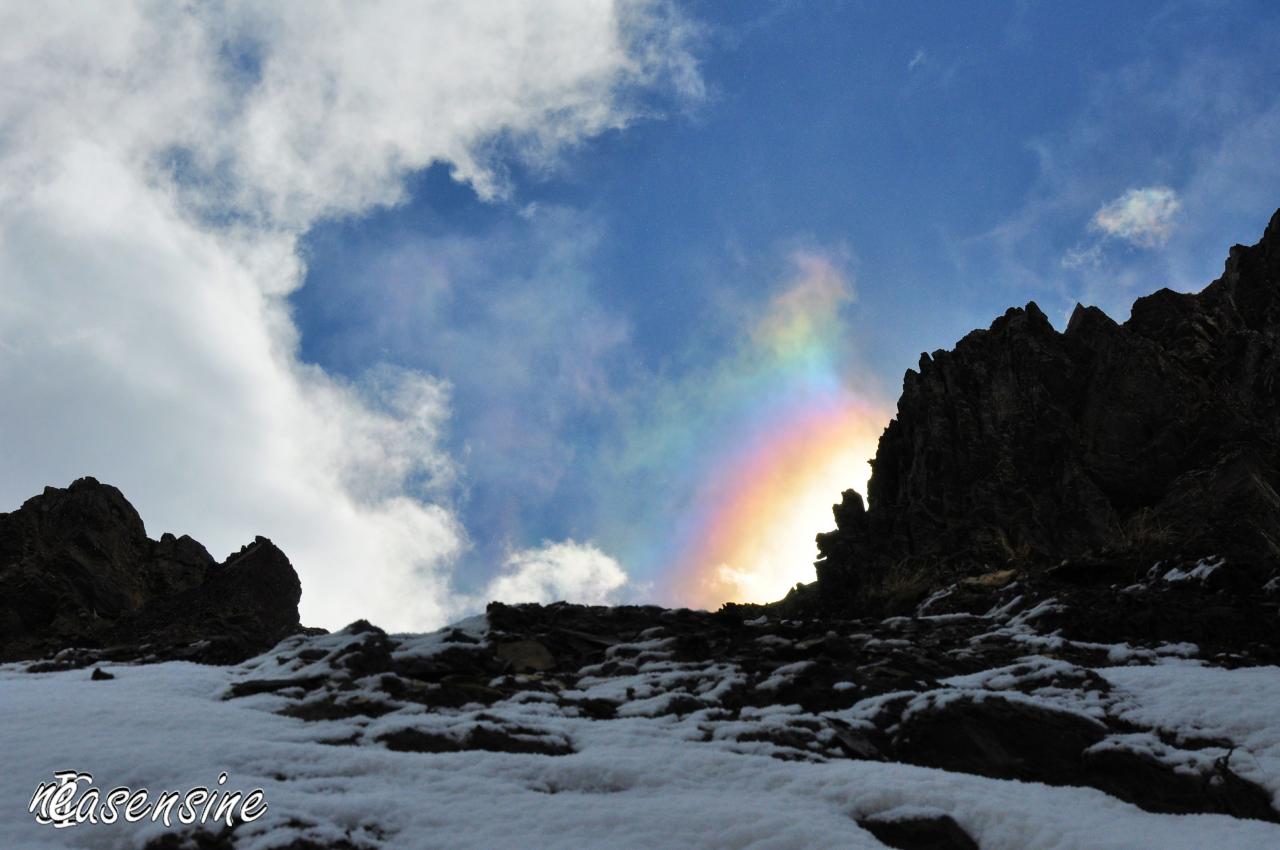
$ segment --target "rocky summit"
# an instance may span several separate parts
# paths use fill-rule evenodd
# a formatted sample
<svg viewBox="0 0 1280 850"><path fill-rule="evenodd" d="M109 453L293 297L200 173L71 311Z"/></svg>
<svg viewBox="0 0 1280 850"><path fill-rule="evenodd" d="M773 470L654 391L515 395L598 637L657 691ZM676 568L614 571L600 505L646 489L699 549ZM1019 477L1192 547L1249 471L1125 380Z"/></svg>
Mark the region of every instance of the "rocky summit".
<svg viewBox="0 0 1280 850"><path fill-rule="evenodd" d="M183 659L215 663L241 661L299 630L300 581L286 556L262 536L219 565L201 544L187 536L162 535L159 541L147 537L142 519L118 489L86 477L64 489L49 487L12 513L0 514L0 660L30 659L61 651L58 665L84 665L103 658Z"/></svg>
<svg viewBox="0 0 1280 850"><path fill-rule="evenodd" d="M1035 303L1009 311L985 330L973 331L950 350L922 356L918 370L907 371L896 417L882 434L868 483L869 507L851 490L835 508L836 530L819 535L818 585L805 599L812 608L908 612L923 596L963 577L1004 569L1040 574L1050 571L1069 581L1128 586L1157 564L1190 569L1208 557L1223 559L1211 581L1253 599L1280 574L1280 225L1278 211L1258 245L1232 247L1222 276L1196 295L1162 290L1135 302L1129 320L1120 325L1096 308L1077 306L1064 332L1056 331Z"/></svg>

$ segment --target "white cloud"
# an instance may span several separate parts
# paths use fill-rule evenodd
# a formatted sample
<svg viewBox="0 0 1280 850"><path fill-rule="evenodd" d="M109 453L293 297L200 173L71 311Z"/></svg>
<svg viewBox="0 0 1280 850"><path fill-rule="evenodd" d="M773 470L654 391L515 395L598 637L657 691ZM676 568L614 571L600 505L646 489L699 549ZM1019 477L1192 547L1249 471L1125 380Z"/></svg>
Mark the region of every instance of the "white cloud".
<svg viewBox="0 0 1280 850"><path fill-rule="evenodd" d="M1068 269L1092 269L1100 266L1102 259L1102 243L1096 240L1089 243L1080 243L1065 253L1060 262L1062 267Z"/></svg>
<svg viewBox="0 0 1280 850"><path fill-rule="evenodd" d="M617 561L593 546L569 541L546 544L539 548L513 553L506 561L503 572L486 589L487 598L509 603L537 602L546 603L562 600L585 604L614 604L629 579Z"/></svg>
<svg viewBox="0 0 1280 850"><path fill-rule="evenodd" d="M1175 191L1166 187L1148 187L1129 190L1097 211L1091 220L1089 227L1108 236L1120 238L1140 247L1154 247L1164 244L1168 239L1181 203Z"/></svg>
<svg viewBox="0 0 1280 850"><path fill-rule="evenodd" d="M917 49L907 65L908 71L912 71L927 61L927 53L922 49Z"/></svg>
<svg viewBox="0 0 1280 850"><path fill-rule="evenodd" d="M190 5L140 1L130 4L9 4L0 14L0 239L0 509L15 505L41 488L89 473L121 486L156 532L190 532L220 556L261 532L289 553L303 578L303 620L330 627L362 615L393 628L428 628L459 612L447 570L468 540L443 496L456 470L438 442L449 416L449 385L438 377L383 368L355 386L298 360L298 335L285 296L302 283L298 238L322 216L353 215L402 199L405 174L444 161L485 195L501 194L503 155L546 165L563 149L606 129L622 126L645 109L637 93L658 86L697 96L697 74L685 46L689 31L667 6L624 2L276 4Z"/></svg>

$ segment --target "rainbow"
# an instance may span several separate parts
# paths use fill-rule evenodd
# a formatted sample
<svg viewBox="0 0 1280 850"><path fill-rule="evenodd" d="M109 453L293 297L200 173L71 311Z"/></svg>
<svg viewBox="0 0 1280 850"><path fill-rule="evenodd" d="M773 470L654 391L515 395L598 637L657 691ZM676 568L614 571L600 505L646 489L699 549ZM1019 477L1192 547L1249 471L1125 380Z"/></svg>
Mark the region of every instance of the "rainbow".
<svg viewBox="0 0 1280 850"><path fill-rule="evenodd" d="M815 533L832 528L830 507L849 486L864 492L870 458L883 425L881 416L854 397L815 400L772 421L758 433L739 442L730 440L729 447L713 465L707 482L678 533L669 575L670 603L693 607L715 608L725 602L758 602L779 599L798 582L814 580Z"/></svg>
<svg viewBox="0 0 1280 850"><path fill-rule="evenodd" d="M833 527L830 508L850 486L864 493L871 458L890 413L868 393L857 391L848 367L857 361L847 347L848 335L839 318L839 306L852 297L848 284L829 260L808 253L793 257L799 273L775 299L738 354L686 388L683 409L667 411L666 437L649 432L649 440L684 477L673 489L684 496L666 508L670 518L662 547L644 559L659 566L658 595L664 604L708 608L730 601L759 602L779 599L797 582L814 580L815 534Z"/></svg>

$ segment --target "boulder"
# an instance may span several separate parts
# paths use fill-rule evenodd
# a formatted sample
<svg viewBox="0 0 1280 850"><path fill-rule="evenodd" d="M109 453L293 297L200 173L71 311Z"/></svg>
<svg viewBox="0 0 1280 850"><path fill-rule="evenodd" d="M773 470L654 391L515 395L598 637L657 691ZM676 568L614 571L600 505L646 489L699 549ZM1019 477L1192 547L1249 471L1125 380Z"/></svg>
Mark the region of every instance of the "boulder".
<svg viewBox="0 0 1280 850"><path fill-rule="evenodd" d="M879 818L875 817L859 820L858 824L887 846L899 850L979 850L977 843L947 814L896 818Z"/></svg>

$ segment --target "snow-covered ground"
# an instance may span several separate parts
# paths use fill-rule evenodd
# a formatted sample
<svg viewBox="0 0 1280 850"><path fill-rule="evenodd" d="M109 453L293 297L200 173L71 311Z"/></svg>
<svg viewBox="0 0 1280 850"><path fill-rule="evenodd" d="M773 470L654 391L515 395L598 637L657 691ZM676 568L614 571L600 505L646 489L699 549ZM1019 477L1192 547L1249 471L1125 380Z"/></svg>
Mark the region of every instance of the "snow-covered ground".
<svg viewBox="0 0 1280 850"><path fill-rule="evenodd" d="M238 850L269 850L298 838L391 848L876 848L884 846L857 821L945 812L985 850L1136 848L1280 848L1280 825L1219 815L1153 815L1094 789L1000 780L897 763L840 759L779 760L775 745L741 734L743 726L787 725L805 719L799 706L765 707L728 719L709 709L677 715L648 710L664 686L680 678L691 693L709 694L742 674L723 662L693 671L664 658L661 640L650 640L636 675L623 682L601 675L580 678L575 695L631 696L613 720L592 720L533 690L490 705L447 709L410 705L380 716L308 721L275 713L291 701L283 692L224 699L234 681L308 672L274 652L235 668L176 663L101 666L116 678L94 682L88 669L32 674L21 665L0 665L0 848L136 848L167 831L162 824L83 824L64 829L38 824L26 809L36 787L62 769L92 773L95 787L182 791L215 784L223 771L228 789L265 791L267 813L235 831ZM1106 711L1187 739L1224 738L1237 744L1231 767L1280 798L1280 670L1270 667L1223 670L1172 656L1144 666L1099 668L1112 687L1104 696L1087 697L1053 686L1054 675L1071 675L1064 662L1032 655L1023 665L948 680L943 689L914 696L917 701L1004 694L1092 717ZM391 751L376 740L398 729L421 729L445 735L488 723L526 731L540 741L569 741L573 753L550 755L471 750L439 753ZM399 651L429 656L443 647L438 636L397 637ZM331 650L348 636L292 639L291 649ZM854 724L879 697L834 714ZM1115 744L1154 751L1165 745L1153 737ZM1040 676L1044 687L1009 690Z"/></svg>

